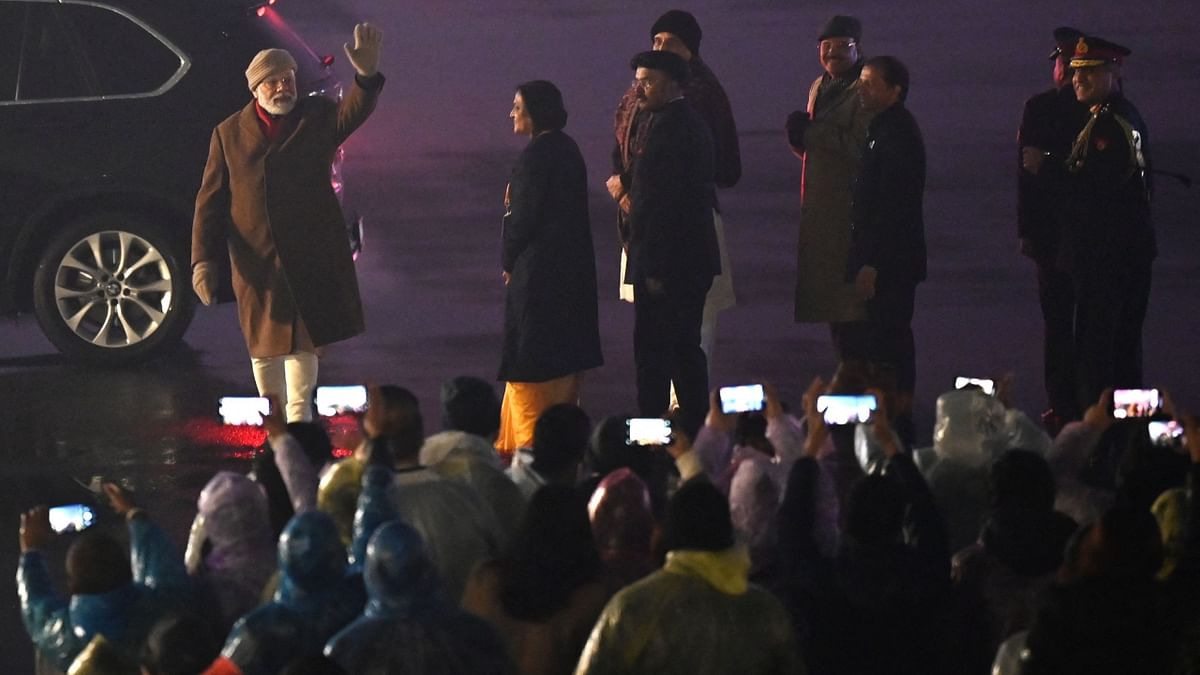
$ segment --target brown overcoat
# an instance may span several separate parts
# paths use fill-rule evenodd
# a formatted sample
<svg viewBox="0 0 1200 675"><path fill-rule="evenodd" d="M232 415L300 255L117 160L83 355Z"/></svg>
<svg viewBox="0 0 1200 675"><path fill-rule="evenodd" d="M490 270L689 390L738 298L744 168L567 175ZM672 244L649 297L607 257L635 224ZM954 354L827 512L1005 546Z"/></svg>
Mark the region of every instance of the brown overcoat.
<svg viewBox="0 0 1200 675"><path fill-rule="evenodd" d="M253 102L218 125L212 134L208 160L196 202L192 238L192 264L216 261L226 248L231 261L233 288L237 300L239 320L251 357L271 357L291 353L295 346L294 326L301 320L315 347L350 338L364 331L364 319L344 217L330 181L330 167L338 147L373 112L382 78L378 75L370 91L355 83L340 103L320 96L300 97L291 115L297 116L292 131L269 143Z"/></svg>

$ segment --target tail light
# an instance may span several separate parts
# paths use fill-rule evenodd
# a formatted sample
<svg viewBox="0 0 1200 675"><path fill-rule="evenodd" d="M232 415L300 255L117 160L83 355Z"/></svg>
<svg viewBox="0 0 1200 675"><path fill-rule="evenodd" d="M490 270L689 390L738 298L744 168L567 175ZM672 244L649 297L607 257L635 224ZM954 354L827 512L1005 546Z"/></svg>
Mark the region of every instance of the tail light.
<svg viewBox="0 0 1200 675"><path fill-rule="evenodd" d="M276 4L277 0L266 0L266 2L257 3L251 6L251 10L259 17L265 16L267 12L268 6L272 6Z"/></svg>
<svg viewBox="0 0 1200 675"><path fill-rule="evenodd" d="M342 166L344 159L344 149L340 146L334 155L334 159L331 165L331 172L330 176L332 188L339 200L342 198L343 189L344 185L342 175Z"/></svg>

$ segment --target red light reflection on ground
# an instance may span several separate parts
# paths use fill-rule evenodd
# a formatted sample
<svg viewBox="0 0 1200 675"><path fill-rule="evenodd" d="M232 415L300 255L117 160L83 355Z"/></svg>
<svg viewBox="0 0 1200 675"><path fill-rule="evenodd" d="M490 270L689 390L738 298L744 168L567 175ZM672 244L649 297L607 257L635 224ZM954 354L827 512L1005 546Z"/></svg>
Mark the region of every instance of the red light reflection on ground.
<svg viewBox="0 0 1200 675"><path fill-rule="evenodd" d="M261 426L225 425L213 420L205 419L194 419L185 423L184 433L197 444L210 445L222 445L255 446L261 445L266 439L266 432Z"/></svg>
<svg viewBox="0 0 1200 675"><path fill-rule="evenodd" d="M210 418L194 418L181 424L177 433L185 438L195 447L219 447L221 458L252 460L267 440L266 430L261 427L223 424ZM354 415L347 414L321 419L334 444L333 456L339 459L352 456L360 436L358 418Z"/></svg>

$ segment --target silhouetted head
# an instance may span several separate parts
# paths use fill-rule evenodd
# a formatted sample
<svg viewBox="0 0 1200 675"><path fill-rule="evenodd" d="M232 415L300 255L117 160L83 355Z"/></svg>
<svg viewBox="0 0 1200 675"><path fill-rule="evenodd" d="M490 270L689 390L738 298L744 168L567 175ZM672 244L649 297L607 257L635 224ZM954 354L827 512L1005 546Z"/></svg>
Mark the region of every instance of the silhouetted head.
<svg viewBox="0 0 1200 675"><path fill-rule="evenodd" d="M470 376L458 376L441 383L440 396L442 411L442 426L444 430L456 430L491 439L499 429L500 417L500 403L491 384L479 378Z"/></svg>
<svg viewBox="0 0 1200 675"><path fill-rule="evenodd" d="M299 444L314 470L318 471L328 463L333 461L333 447L329 437L323 426L313 422L292 422L287 424L287 431Z"/></svg>
<svg viewBox="0 0 1200 675"><path fill-rule="evenodd" d="M380 429L367 429L368 435L387 437L394 461L416 461L424 441L423 421L417 397L410 391L402 387L391 385L384 385L379 387L381 403L384 409Z"/></svg>
<svg viewBox="0 0 1200 675"><path fill-rule="evenodd" d="M994 508L1003 508L1011 506L1022 507L1041 511L1053 509L1056 493L1055 479L1049 465L1043 457L1031 451L1018 449L1006 451L992 466L990 473L990 484Z"/></svg>
<svg viewBox="0 0 1200 675"><path fill-rule="evenodd" d="M1153 578L1163 564L1163 544L1158 524L1149 510L1121 505L1109 509L1099 521L1081 529L1068 547L1068 551L1060 577L1066 581L1098 578L1120 580L1148 580Z"/></svg>
<svg viewBox="0 0 1200 675"><path fill-rule="evenodd" d="M194 614L183 613L169 615L158 621L151 630L142 648L141 662L144 675L198 675L204 672L220 654L221 644L212 633L209 624Z"/></svg>
<svg viewBox="0 0 1200 675"><path fill-rule="evenodd" d="M532 449L534 470L549 480L566 483L574 483L577 468L587 447L591 428L590 420L583 410L573 404L559 404L547 408L539 417L535 425Z"/></svg>
<svg viewBox="0 0 1200 675"><path fill-rule="evenodd" d="M115 590L131 582L132 576L128 552L122 544L106 533L92 530L84 533L69 546L66 561L66 569L70 593L83 595L102 594Z"/></svg>
<svg viewBox="0 0 1200 675"><path fill-rule="evenodd" d="M569 603L571 593L581 585L596 578L600 571L600 559L595 547L584 498L570 485L546 485L534 493L521 524L504 554L498 562L500 577L500 599L508 615L531 622L544 620Z"/></svg>
<svg viewBox="0 0 1200 675"><path fill-rule="evenodd" d="M904 514L905 502L902 491L891 477L875 475L870 475L861 479L853 485L847 503L847 511L845 517L845 532L849 538L860 544L881 545L899 541Z"/></svg>
<svg viewBox="0 0 1200 675"><path fill-rule="evenodd" d="M721 551L734 545L733 527L727 500L712 484L705 481L690 481L678 490L668 503L666 520L664 525L663 544L667 551L683 550Z"/></svg>

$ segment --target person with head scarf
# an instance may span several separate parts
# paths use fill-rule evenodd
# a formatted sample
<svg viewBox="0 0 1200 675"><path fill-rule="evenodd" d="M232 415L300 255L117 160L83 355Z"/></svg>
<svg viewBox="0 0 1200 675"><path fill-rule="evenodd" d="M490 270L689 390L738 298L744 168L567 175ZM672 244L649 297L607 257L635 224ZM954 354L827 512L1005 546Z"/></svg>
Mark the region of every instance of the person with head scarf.
<svg viewBox="0 0 1200 675"><path fill-rule="evenodd" d="M568 117L559 89L548 81L536 80L517 85L511 116L514 134L530 138L513 169L506 193L502 235L501 276L505 285L504 340L498 379L506 383L496 448L507 455L529 445L537 419L546 408L559 403L578 403L583 372L601 365L595 262L588 209L586 166L578 146L563 130Z"/></svg>
<svg viewBox="0 0 1200 675"><path fill-rule="evenodd" d="M276 570L275 551L276 538L270 527L266 495L260 485L239 473L222 471L216 474L201 491L185 555L188 572L197 583L202 594L211 598L216 605L209 610L213 614L215 633L225 636L235 621L258 605L264 588Z"/></svg>

